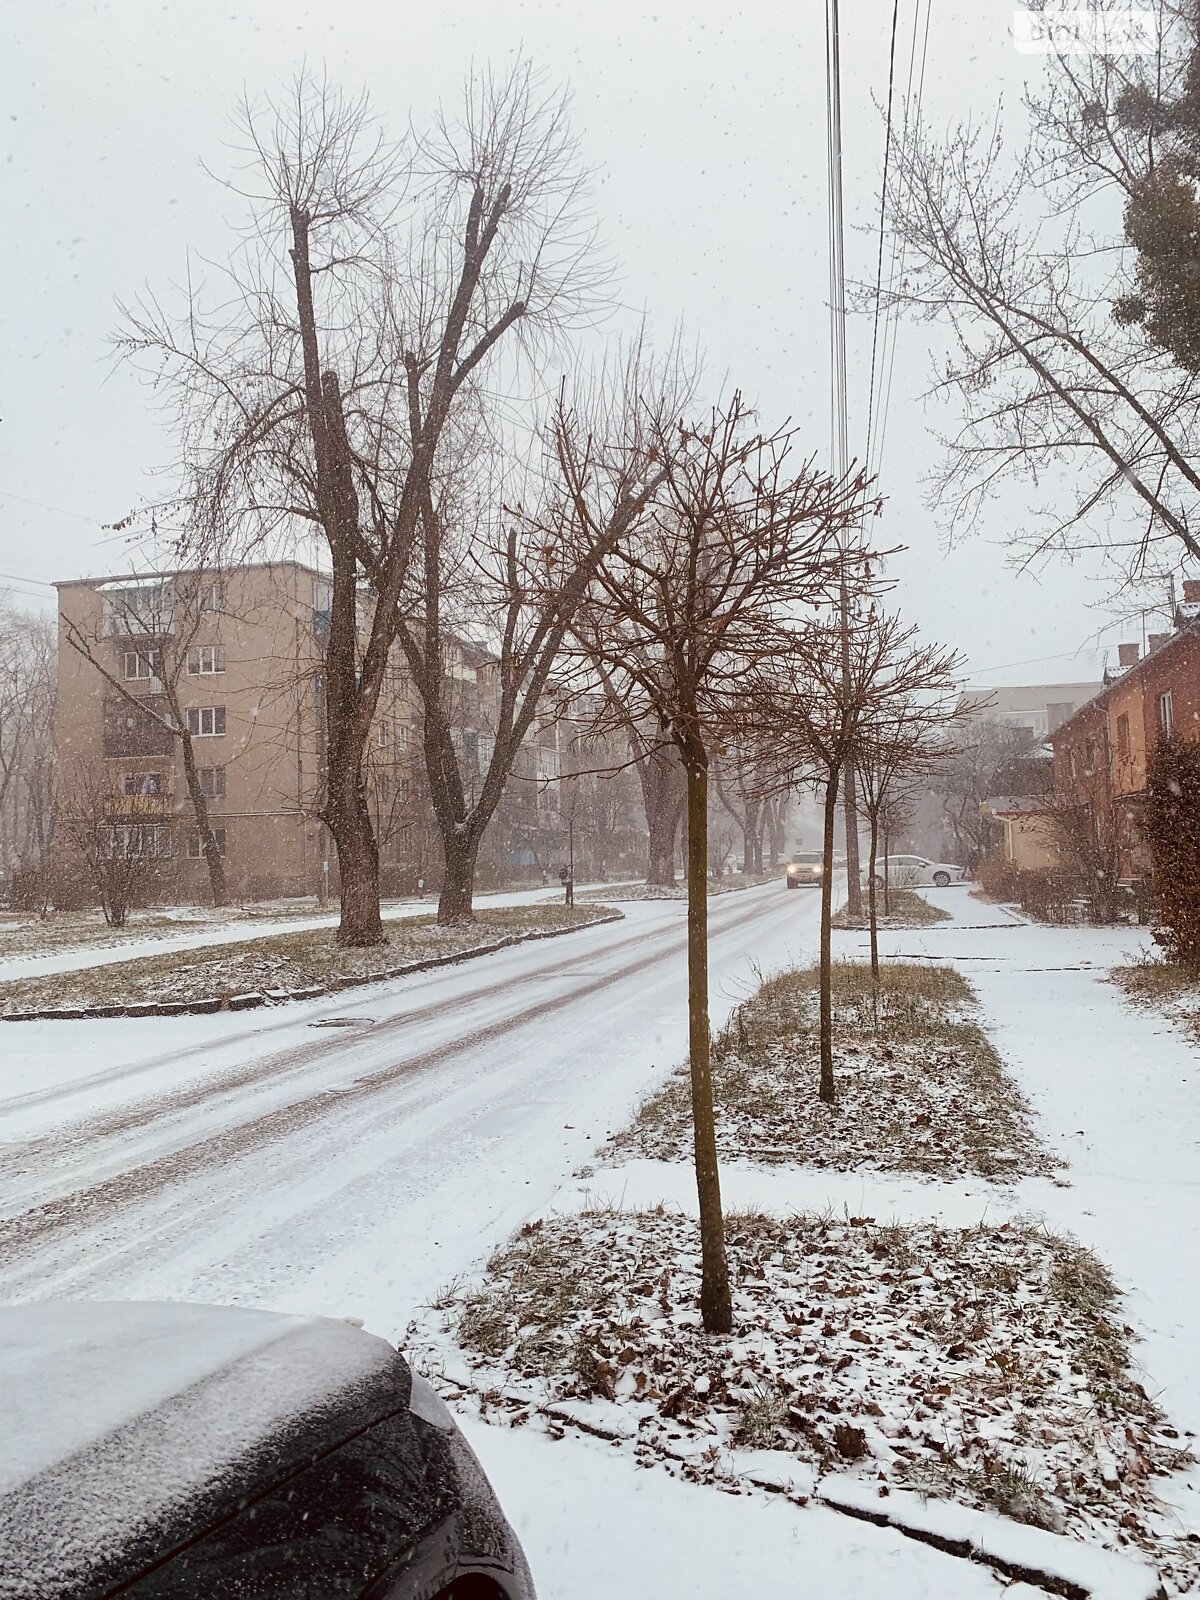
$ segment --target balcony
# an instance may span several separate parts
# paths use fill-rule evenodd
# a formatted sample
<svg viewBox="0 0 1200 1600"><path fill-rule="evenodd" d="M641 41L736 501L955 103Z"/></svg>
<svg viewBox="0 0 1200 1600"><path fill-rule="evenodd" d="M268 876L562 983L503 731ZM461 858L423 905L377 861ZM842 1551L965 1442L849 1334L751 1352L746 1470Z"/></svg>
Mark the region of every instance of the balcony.
<svg viewBox="0 0 1200 1600"><path fill-rule="evenodd" d="M144 702L136 705L126 698L106 699L104 703L103 753L106 758L168 757L173 753L175 736L149 711L156 710L168 715L165 697L146 695Z"/></svg>
<svg viewBox="0 0 1200 1600"><path fill-rule="evenodd" d="M174 802L171 793L164 792L157 794L140 794L128 795L121 793L114 794L106 805L105 809L110 821L149 821L160 820L174 815Z"/></svg>

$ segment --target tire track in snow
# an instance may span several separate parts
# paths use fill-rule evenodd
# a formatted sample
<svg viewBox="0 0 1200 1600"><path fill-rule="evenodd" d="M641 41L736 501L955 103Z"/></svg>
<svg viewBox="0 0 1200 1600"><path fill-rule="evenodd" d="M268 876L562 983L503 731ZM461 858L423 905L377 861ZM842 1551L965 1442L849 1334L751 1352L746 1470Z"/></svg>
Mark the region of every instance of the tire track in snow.
<svg viewBox="0 0 1200 1600"><path fill-rule="evenodd" d="M480 1028L470 1028L428 1051L367 1073L350 1084L336 1084L188 1144L159 1157L0 1220L0 1268L14 1265L30 1252L82 1227L100 1226L124 1208L148 1199L215 1166L225 1165L377 1095L403 1080L429 1071L471 1049L493 1041L627 980L632 968L625 964L613 971ZM635 969L641 972L675 956L686 947L686 928L672 925L664 942L662 928L639 934L598 951L583 952L553 972L661 941ZM760 897L711 931L721 938L758 918L764 911ZM344 1042L324 1040L312 1051L326 1061ZM396 1030L412 1020L408 1013L378 1025L381 1034ZM277 1069L277 1057L255 1064L254 1078ZM505 987L496 983L485 994ZM354 1036L361 1044L363 1029ZM433 1010L445 1010L444 1000Z"/></svg>

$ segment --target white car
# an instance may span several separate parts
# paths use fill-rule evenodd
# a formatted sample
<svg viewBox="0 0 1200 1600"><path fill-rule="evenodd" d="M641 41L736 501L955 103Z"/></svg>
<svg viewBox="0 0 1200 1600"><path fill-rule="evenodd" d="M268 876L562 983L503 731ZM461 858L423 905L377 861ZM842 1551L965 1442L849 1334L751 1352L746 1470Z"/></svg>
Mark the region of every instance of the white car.
<svg viewBox="0 0 1200 1600"><path fill-rule="evenodd" d="M876 860L876 885L882 887L885 880L885 866L889 885L894 888L908 888L928 886L946 887L953 883L964 881L967 875L966 869L959 865L933 861L914 855L894 855Z"/></svg>

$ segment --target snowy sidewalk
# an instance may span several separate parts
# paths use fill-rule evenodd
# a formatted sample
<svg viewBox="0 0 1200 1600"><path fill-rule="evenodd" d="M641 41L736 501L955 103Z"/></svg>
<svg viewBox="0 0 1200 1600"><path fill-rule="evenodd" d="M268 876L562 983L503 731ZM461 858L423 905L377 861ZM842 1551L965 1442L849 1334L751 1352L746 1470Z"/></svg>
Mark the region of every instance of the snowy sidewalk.
<svg viewBox="0 0 1200 1600"><path fill-rule="evenodd" d="M339 913L336 909L312 915L282 915L226 920L180 921L180 932L164 926L138 934L136 926L110 944L80 943L54 950L0 958L0 982L115 964L143 957L258 940L281 934L295 934L337 925ZM561 886L540 886L526 890L476 894L475 905L479 909L562 902ZM385 922L411 917L432 916L438 907L435 898L385 902L382 913ZM578 890L620 887L615 884L578 885Z"/></svg>
<svg viewBox="0 0 1200 1600"><path fill-rule="evenodd" d="M1200 1049L1150 1009L1136 1009L1106 976L1109 969L1153 948L1147 930L1135 928L1050 927L1034 924L994 929L963 926L980 921L980 904L958 889L926 891L931 901L954 915L955 922L880 936L883 955L922 955L954 964L976 988L994 1044L1039 1117L1041 1135L1069 1162L1066 1188L1028 1179L1015 1188L1015 1207L1041 1211L1095 1249L1117 1274L1146 1343L1138 1348L1153 1392L1177 1424L1200 1433L1200 1287L1194 1268L1200 1257ZM858 936L839 941L839 951L857 954Z"/></svg>

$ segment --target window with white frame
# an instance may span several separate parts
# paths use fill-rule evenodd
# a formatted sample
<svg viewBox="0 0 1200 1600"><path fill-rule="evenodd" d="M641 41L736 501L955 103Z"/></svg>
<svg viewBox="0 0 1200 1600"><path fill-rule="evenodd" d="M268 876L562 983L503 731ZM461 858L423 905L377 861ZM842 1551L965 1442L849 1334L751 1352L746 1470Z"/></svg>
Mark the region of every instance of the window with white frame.
<svg viewBox="0 0 1200 1600"><path fill-rule="evenodd" d="M161 651L157 649L148 650L127 650L122 653L122 670L123 678L128 681L157 679L161 677Z"/></svg>
<svg viewBox="0 0 1200 1600"><path fill-rule="evenodd" d="M190 829L188 835L188 842L187 853L190 860L205 860L205 855L202 836L199 829ZM226 830L222 828L212 829L218 855L224 859L226 853Z"/></svg>
<svg viewBox="0 0 1200 1600"><path fill-rule="evenodd" d="M187 712L187 724L189 736L197 737L208 737L224 735L226 730L226 715L224 706L190 707Z"/></svg>
<svg viewBox="0 0 1200 1600"><path fill-rule="evenodd" d="M172 833L169 825L161 824L106 825L103 837L105 856L110 859L166 859L172 855Z"/></svg>
<svg viewBox="0 0 1200 1600"><path fill-rule="evenodd" d="M226 770L224 766L198 768L198 775L202 794L208 799L217 799L224 798L226 794Z"/></svg>
<svg viewBox="0 0 1200 1600"><path fill-rule="evenodd" d="M203 612L224 612L224 587L220 581L213 581L202 586L199 592L198 603L198 609Z"/></svg>
<svg viewBox="0 0 1200 1600"><path fill-rule="evenodd" d="M189 649L187 656L187 670L189 675L208 675L224 672L223 650L217 645L206 645Z"/></svg>
<svg viewBox="0 0 1200 1600"><path fill-rule="evenodd" d="M1164 736L1169 738L1172 734L1174 725L1173 694L1169 691L1159 695L1159 725Z"/></svg>
<svg viewBox="0 0 1200 1600"><path fill-rule="evenodd" d="M122 794L127 797L155 797L163 795L166 791L165 775L160 772L127 772L122 775Z"/></svg>
<svg viewBox="0 0 1200 1600"><path fill-rule="evenodd" d="M380 720L376 725L376 743L378 747L382 749L387 747L389 742L389 728L386 720Z"/></svg>

